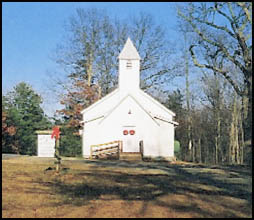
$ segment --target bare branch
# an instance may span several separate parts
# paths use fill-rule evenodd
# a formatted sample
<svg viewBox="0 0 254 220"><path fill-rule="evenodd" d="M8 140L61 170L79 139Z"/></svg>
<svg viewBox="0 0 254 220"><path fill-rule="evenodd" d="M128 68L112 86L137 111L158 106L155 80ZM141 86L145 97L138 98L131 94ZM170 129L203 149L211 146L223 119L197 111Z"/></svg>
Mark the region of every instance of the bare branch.
<svg viewBox="0 0 254 220"><path fill-rule="evenodd" d="M236 38L235 34L231 32L228 28L224 26L220 26L210 22L198 19L197 17L196 19L197 21L201 23L203 23L207 25L211 26L217 29L222 30L226 32L231 36L234 38Z"/></svg>
<svg viewBox="0 0 254 220"><path fill-rule="evenodd" d="M233 23L233 20L226 14L219 9L220 8L218 7L223 5L218 5L217 1L216 3L215 1L215 8L217 12L229 20L230 23Z"/></svg>
<svg viewBox="0 0 254 220"><path fill-rule="evenodd" d="M251 7L250 12L246 6L245 2L237 2L238 5L243 8L244 11L249 22L252 24L252 19L250 13L252 9L252 2L250 2L250 9Z"/></svg>
<svg viewBox="0 0 254 220"><path fill-rule="evenodd" d="M193 47L197 46L195 45L191 45L189 49L189 50L191 54L192 59L194 63L194 65L200 68L205 68L210 69L214 71L222 74L228 81L233 87L237 93L238 95L242 96L243 94L243 93L237 85L235 81L229 76L228 75L228 71L226 71L222 69L218 68L215 66L210 65L206 64L201 64L198 62L196 57L193 51Z"/></svg>
<svg viewBox="0 0 254 220"><path fill-rule="evenodd" d="M205 36L197 27L193 22L192 20L194 19L198 21L197 19L192 17L190 18L186 17L179 9L178 14L186 20L192 26L194 30L202 39L203 40L212 45L216 47L221 49L221 50L229 60L241 69L241 71L245 73L247 71L244 65L243 65L233 56L231 56L226 47L222 44L221 44L217 41L213 41ZM245 51L246 44L244 43L238 33L236 31L236 35L237 39L238 39L243 51ZM233 22L233 20L229 18L232 22Z"/></svg>

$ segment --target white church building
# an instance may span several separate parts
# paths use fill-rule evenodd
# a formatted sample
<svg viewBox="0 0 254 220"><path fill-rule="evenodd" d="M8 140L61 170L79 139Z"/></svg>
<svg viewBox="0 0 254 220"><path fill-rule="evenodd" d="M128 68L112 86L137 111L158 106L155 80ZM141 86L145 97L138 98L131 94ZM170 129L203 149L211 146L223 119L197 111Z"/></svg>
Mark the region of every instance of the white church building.
<svg viewBox="0 0 254 220"><path fill-rule="evenodd" d="M90 157L92 145L97 145L118 140L122 141L122 152L131 152L140 153L140 141L143 141L143 156L150 158L159 158L172 159L174 156L174 130L178 123L173 121L175 113L168 109L152 97L140 89L140 57L135 47L129 38L128 38L119 56L119 73L118 88L82 111L84 127L82 135L82 153L85 158Z"/></svg>

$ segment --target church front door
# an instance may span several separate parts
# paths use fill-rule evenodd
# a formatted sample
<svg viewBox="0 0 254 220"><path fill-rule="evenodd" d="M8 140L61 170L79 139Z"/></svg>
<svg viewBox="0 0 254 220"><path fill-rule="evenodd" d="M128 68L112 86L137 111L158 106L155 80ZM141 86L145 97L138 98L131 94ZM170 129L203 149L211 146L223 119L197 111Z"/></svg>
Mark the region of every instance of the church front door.
<svg viewBox="0 0 254 220"><path fill-rule="evenodd" d="M136 126L123 126L122 132L123 148L123 152L140 152L139 145L139 141L138 134Z"/></svg>

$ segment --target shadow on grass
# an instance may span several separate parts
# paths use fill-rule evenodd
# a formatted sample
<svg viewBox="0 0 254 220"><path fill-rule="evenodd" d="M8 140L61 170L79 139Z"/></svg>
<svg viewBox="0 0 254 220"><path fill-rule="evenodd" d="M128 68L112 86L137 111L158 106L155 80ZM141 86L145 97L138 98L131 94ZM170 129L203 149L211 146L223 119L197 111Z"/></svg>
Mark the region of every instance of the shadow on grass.
<svg viewBox="0 0 254 220"><path fill-rule="evenodd" d="M92 200L110 200L119 199L129 201L142 201L146 202L150 201L157 205L169 208L183 213L190 212L196 212L202 217L239 217L232 211L236 210L247 215L252 215L252 201L251 197L252 189L250 189L251 181L246 183L236 181L232 183L230 175L201 172L203 168L212 168L202 165L184 165L184 166L165 163L145 163L143 162L137 163L125 161L84 161L85 164L93 165L90 170L74 174L82 182L69 184L59 180L50 184L56 193L63 196L63 204L70 203L77 206L86 205ZM211 211L201 209L198 204L194 202L189 204L185 201L173 203L164 202L158 199L162 196L188 195L190 199L193 194L198 196L205 202L218 205L229 210L227 213L211 213ZM246 200L246 205L238 207L228 204L223 204L223 202L219 201L221 197L216 198L216 196L228 196L237 199ZM139 169L143 170L154 169L159 171L163 171L164 174L148 174L137 174L129 173L124 169L120 170L115 170L116 166L118 168ZM224 168L224 173L231 172L237 173L239 171ZM112 168L107 170L99 171L97 167ZM243 174L245 178L250 178L248 172ZM212 202L211 197L216 199ZM207 186L201 188L200 185ZM87 178L91 180L87 182ZM147 211L144 208L143 212Z"/></svg>

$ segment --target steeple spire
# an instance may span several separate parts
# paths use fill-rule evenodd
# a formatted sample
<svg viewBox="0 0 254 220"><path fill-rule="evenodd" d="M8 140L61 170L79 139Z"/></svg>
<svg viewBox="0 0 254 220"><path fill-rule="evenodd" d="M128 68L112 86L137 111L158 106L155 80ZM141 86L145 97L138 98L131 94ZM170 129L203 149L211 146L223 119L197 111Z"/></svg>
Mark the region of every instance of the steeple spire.
<svg viewBox="0 0 254 220"><path fill-rule="evenodd" d="M120 90L125 93L127 93L135 91L139 89L140 79L140 57L137 50L130 39L131 38L128 38L124 46L124 47L119 55L118 60L119 58L119 82L118 80Z"/></svg>
<svg viewBox="0 0 254 220"><path fill-rule="evenodd" d="M139 60L141 59L135 47L129 37L128 38L124 46L124 47L118 57L118 59L133 60Z"/></svg>

